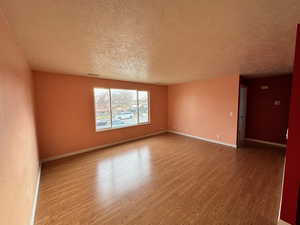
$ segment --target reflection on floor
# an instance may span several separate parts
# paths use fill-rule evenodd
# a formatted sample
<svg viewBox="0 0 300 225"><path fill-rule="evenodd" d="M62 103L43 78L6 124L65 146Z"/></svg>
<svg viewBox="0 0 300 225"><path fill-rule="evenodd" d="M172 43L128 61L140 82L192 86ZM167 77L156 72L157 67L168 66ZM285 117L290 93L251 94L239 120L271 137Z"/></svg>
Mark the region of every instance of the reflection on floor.
<svg viewBox="0 0 300 225"><path fill-rule="evenodd" d="M99 199L100 203L103 202L108 205L122 198L122 196L131 191L133 191L149 181L151 174L150 153L147 146L132 151L119 154L115 156L110 157L100 162L97 166L97 191L100 192L96 195L101 198Z"/></svg>
<svg viewBox="0 0 300 225"><path fill-rule="evenodd" d="M166 225L276 225L279 208L284 155L283 150L266 147L244 147L238 150L226 147L172 134L165 134L63 159L47 163L43 166L36 224L41 225L154 225Z"/></svg>

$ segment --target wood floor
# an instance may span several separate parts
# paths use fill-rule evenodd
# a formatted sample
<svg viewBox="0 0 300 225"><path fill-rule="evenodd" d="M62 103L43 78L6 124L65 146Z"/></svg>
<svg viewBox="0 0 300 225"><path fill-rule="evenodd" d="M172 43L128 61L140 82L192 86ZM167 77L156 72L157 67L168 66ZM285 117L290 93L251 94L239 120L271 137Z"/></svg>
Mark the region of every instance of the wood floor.
<svg viewBox="0 0 300 225"><path fill-rule="evenodd" d="M237 150L226 147L172 134L161 135L125 144L47 163L43 165L36 223L38 225L195 225L277 225L280 197L284 155L282 150L265 147L256 148L250 147Z"/></svg>

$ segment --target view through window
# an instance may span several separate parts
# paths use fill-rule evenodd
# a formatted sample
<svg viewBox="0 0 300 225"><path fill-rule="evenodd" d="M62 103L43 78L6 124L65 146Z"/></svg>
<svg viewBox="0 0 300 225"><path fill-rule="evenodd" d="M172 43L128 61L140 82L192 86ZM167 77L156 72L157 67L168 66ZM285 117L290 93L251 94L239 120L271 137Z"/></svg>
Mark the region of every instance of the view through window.
<svg viewBox="0 0 300 225"><path fill-rule="evenodd" d="M143 91L120 89L95 88L94 91L95 104L96 116L96 131L100 130L113 128L126 127L149 122L149 95L148 91Z"/></svg>

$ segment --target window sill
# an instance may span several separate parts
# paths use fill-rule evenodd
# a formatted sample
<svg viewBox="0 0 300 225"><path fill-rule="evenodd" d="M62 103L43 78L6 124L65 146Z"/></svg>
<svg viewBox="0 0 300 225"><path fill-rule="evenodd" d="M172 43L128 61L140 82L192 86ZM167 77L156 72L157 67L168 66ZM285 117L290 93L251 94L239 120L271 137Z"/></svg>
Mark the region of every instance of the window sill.
<svg viewBox="0 0 300 225"><path fill-rule="evenodd" d="M126 128L136 127L138 126L151 125L151 122L146 122L148 123L141 123L133 125L125 126L121 127L109 128L100 129L96 129L96 132L101 132L114 130Z"/></svg>

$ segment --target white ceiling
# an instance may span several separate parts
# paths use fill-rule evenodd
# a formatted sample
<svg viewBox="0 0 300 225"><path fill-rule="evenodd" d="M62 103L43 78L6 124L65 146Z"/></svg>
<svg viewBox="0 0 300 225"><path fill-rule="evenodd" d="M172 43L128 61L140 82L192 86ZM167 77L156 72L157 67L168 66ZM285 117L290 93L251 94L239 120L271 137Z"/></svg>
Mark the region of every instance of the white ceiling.
<svg viewBox="0 0 300 225"><path fill-rule="evenodd" d="M90 73L97 74L105 78L143 82L168 84L195 80L212 76L239 74L271 74L292 72L296 29L296 24L300 22L300 0L226 0L222 1L196 0L47 0L1 0L0 4L16 36L18 43L22 47L33 70L81 75L86 75Z"/></svg>

